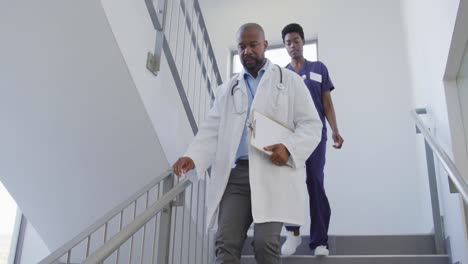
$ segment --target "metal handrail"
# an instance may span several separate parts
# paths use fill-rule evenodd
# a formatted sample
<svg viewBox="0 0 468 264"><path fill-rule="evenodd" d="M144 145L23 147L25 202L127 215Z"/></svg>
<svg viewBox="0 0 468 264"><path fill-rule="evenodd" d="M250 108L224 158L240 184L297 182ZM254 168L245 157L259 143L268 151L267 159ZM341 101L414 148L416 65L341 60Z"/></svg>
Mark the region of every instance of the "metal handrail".
<svg viewBox="0 0 468 264"><path fill-rule="evenodd" d="M468 184L467 180L463 177L457 168L454 163L448 155L443 149L434 137L429 131L429 130L423 123L419 115L427 113L426 109L414 109L411 113L416 125L419 130L423 135L426 141L433 151L447 172L449 177L454 185L458 191L462 196L465 203L468 204Z"/></svg>
<svg viewBox="0 0 468 264"><path fill-rule="evenodd" d="M184 179L179 183L175 186L160 199L157 201L143 213L135 219L120 232L111 239L95 252L86 259L82 264L93 264L102 262L119 248L130 238L156 215L160 212L174 200L177 196L183 192L193 183L188 179Z"/></svg>
<svg viewBox="0 0 468 264"><path fill-rule="evenodd" d="M69 251L82 242L103 226L107 223L114 217L151 189L158 184L168 177L172 175L172 171L169 169L164 172L138 191L123 202L121 203L98 220L93 224L80 233L68 242L48 256L42 260L39 264L48 264L53 262L66 255Z"/></svg>

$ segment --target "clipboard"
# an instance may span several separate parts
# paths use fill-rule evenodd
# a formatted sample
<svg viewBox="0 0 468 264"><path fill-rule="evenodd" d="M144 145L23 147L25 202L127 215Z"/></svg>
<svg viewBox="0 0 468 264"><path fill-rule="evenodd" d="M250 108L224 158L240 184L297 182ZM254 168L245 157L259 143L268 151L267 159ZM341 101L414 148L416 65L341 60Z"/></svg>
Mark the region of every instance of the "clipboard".
<svg viewBox="0 0 468 264"><path fill-rule="evenodd" d="M265 151L263 148L267 146L277 144L289 136L293 134L293 131L276 121L270 118L253 109L251 123L249 124L250 132L250 144L251 146L268 155L272 155L272 151Z"/></svg>

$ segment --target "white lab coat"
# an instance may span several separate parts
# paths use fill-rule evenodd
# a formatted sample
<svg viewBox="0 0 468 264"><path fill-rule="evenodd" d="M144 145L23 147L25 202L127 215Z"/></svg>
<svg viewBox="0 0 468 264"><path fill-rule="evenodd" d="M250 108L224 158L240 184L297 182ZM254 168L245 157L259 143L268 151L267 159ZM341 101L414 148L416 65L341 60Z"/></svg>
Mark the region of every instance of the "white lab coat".
<svg viewBox="0 0 468 264"><path fill-rule="evenodd" d="M277 166L271 163L267 155L252 147L249 147L249 175L251 192L253 223L280 222L298 225L304 225L307 194L305 179L305 162L318 144L321 138L322 124L309 92L300 76L287 69L281 69L284 85L280 85L280 75L279 68L270 62L257 88L256 94L251 107L251 111L256 110L284 125L294 131L294 135L283 139L280 143L284 144L291 154L289 162L292 166ZM212 165L211 176L208 182L206 198L207 204L207 227L214 227L217 223L218 207L227 184L231 170L235 161L237 151L245 124L248 107L248 93L242 72L237 78L238 84L232 96L232 88L237 80L226 81L221 87L213 106L195 138L184 155L193 158L197 175L201 175Z"/></svg>

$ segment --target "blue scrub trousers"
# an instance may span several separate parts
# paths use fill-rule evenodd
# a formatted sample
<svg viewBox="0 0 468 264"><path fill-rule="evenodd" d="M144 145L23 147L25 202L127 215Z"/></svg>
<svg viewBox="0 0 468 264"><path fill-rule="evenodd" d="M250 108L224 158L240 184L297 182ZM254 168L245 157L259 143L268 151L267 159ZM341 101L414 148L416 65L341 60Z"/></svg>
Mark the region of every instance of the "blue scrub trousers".
<svg viewBox="0 0 468 264"><path fill-rule="evenodd" d="M331 213L330 205L325 192L324 185L324 172L326 148L326 138L322 138L322 140L306 162L306 175L307 173L306 182L309 195L310 217L311 222L310 227L310 236L309 247L314 250L317 246L324 245L328 246L328 232ZM285 226L288 231L300 230L300 226Z"/></svg>

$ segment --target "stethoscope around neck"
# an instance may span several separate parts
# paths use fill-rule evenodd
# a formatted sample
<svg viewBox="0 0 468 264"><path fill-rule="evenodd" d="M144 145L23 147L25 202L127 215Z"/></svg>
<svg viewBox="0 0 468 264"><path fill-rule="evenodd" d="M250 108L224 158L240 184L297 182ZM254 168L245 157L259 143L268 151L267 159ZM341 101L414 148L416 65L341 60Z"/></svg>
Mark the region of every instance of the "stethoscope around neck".
<svg viewBox="0 0 468 264"><path fill-rule="evenodd" d="M283 80L283 76L282 71L280 66L276 65L278 67L280 76L280 82L275 86L279 89L282 90L284 89ZM234 94L235 88L239 86L239 80L237 77L235 84L232 86L231 91L231 96L235 95Z"/></svg>

